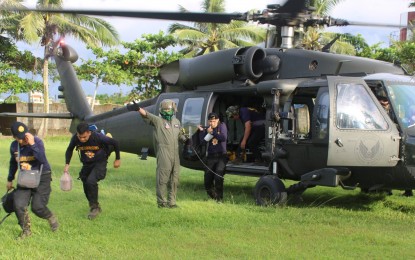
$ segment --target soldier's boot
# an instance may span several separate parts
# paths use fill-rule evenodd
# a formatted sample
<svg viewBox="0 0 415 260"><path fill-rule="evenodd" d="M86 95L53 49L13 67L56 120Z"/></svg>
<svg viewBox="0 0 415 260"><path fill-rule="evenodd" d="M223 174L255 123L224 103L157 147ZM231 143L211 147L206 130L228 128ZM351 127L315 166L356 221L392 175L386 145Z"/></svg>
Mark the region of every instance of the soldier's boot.
<svg viewBox="0 0 415 260"><path fill-rule="evenodd" d="M53 213L52 216L48 218L48 222L52 231L54 232L58 229L59 225L58 221L55 215Z"/></svg>
<svg viewBox="0 0 415 260"><path fill-rule="evenodd" d="M402 195L402 196L411 197L413 196L413 191L411 190L405 190L403 194Z"/></svg>
<svg viewBox="0 0 415 260"><path fill-rule="evenodd" d="M217 196L213 189L210 189L206 190L208 195L210 198L215 200L217 197Z"/></svg>
<svg viewBox="0 0 415 260"><path fill-rule="evenodd" d="M24 214L23 224L21 224L22 231L18 238L19 239L24 239L31 236L32 235L31 228L31 224L30 217L27 210L26 210Z"/></svg>
<svg viewBox="0 0 415 260"><path fill-rule="evenodd" d="M217 194L216 201L218 203L223 203L223 190L221 193L220 190Z"/></svg>
<svg viewBox="0 0 415 260"><path fill-rule="evenodd" d="M101 212L102 211L99 205L100 204L91 204L90 207L90 211L88 215L88 219L92 220L96 218Z"/></svg>

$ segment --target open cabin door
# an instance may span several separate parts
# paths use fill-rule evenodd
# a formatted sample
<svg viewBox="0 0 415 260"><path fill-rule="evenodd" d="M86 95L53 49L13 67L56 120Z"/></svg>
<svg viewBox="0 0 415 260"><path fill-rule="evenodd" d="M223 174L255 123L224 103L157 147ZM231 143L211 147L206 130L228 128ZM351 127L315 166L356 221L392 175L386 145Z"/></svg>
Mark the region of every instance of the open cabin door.
<svg viewBox="0 0 415 260"><path fill-rule="evenodd" d="M329 141L329 148L327 165L332 166L376 166L381 167L394 166L398 163L399 149L399 133L397 128L364 81L359 78L343 77L333 77L328 77L330 101L330 118Z"/></svg>
<svg viewBox="0 0 415 260"><path fill-rule="evenodd" d="M185 134L191 138L197 131L199 125L205 125L206 123L207 114L212 110L215 102L215 98L212 92L190 92L188 93L164 93L159 96L156 108L165 99L172 99L177 105L177 111L176 116L181 121L181 125L184 130ZM203 169L202 165L200 161L204 156L203 152L197 155L195 153L200 152L198 144L192 144L184 145L180 144L181 165L193 169Z"/></svg>

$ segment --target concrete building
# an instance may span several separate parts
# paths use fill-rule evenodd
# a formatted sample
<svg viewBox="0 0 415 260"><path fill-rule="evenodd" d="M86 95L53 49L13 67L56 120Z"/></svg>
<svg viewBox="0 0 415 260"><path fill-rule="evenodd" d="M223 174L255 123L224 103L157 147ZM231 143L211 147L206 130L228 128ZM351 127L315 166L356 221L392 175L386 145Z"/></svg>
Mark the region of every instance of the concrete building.
<svg viewBox="0 0 415 260"><path fill-rule="evenodd" d="M400 21L400 25L402 25L402 29L401 27L400 32L399 40L401 41L405 41L413 38L413 31L415 27L415 11L411 12L409 12L401 14Z"/></svg>

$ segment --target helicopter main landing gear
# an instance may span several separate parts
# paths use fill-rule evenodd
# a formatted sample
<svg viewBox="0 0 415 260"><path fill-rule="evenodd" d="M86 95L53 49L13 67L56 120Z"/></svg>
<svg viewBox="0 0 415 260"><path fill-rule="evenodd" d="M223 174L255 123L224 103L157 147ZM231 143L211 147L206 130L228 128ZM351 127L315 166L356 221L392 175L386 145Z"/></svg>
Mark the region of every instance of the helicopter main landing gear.
<svg viewBox="0 0 415 260"><path fill-rule="evenodd" d="M257 205L263 206L278 205L282 205L286 203L287 199L287 193L285 187L283 183L277 176L273 175L265 175L260 178L256 184L254 194Z"/></svg>

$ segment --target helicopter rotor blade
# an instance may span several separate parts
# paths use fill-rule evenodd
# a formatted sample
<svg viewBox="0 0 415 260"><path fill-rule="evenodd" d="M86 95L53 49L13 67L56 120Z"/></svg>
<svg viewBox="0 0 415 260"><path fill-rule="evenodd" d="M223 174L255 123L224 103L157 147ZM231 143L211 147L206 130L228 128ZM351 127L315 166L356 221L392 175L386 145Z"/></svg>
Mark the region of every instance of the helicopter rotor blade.
<svg viewBox="0 0 415 260"><path fill-rule="evenodd" d="M333 26L355 26L372 27L401 28L406 27L401 25L395 24L387 24L379 23L365 22L349 21L344 19L340 19L327 16L326 17L318 18L313 18L307 19L304 23L305 26L309 26L322 25L330 27Z"/></svg>
<svg viewBox="0 0 415 260"><path fill-rule="evenodd" d="M168 20L185 21L194 22L217 23L229 23L233 20L247 20L247 13L211 13L189 12L164 12L142 11L113 10L101 10L61 9L57 9L39 8L33 9L27 8L29 9L9 9L9 11L29 12L52 13L75 14L101 16L115 17L138 18L153 19Z"/></svg>
<svg viewBox="0 0 415 260"><path fill-rule="evenodd" d="M114 17L139 18L151 19L170 20L207 23L229 23L233 20L249 21L252 20L262 22L266 22L275 19L289 20L295 17L300 13L305 11L307 0L287 0L283 5L275 4L268 5L267 7L272 15L268 19L264 19L260 13L258 18L254 18L257 14L253 16L248 14L250 12L240 13L215 13L203 12L205 13L197 12L167 12L145 11L119 10L107 10L65 9L43 8L23 8L25 9L8 8L2 9L6 11L25 12L56 13L73 14Z"/></svg>
<svg viewBox="0 0 415 260"><path fill-rule="evenodd" d="M393 28L401 28L406 27L401 25L395 24L386 24L378 23L362 22L350 21L346 21L347 23L347 25L354 26L374 27L378 27Z"/></svg>

